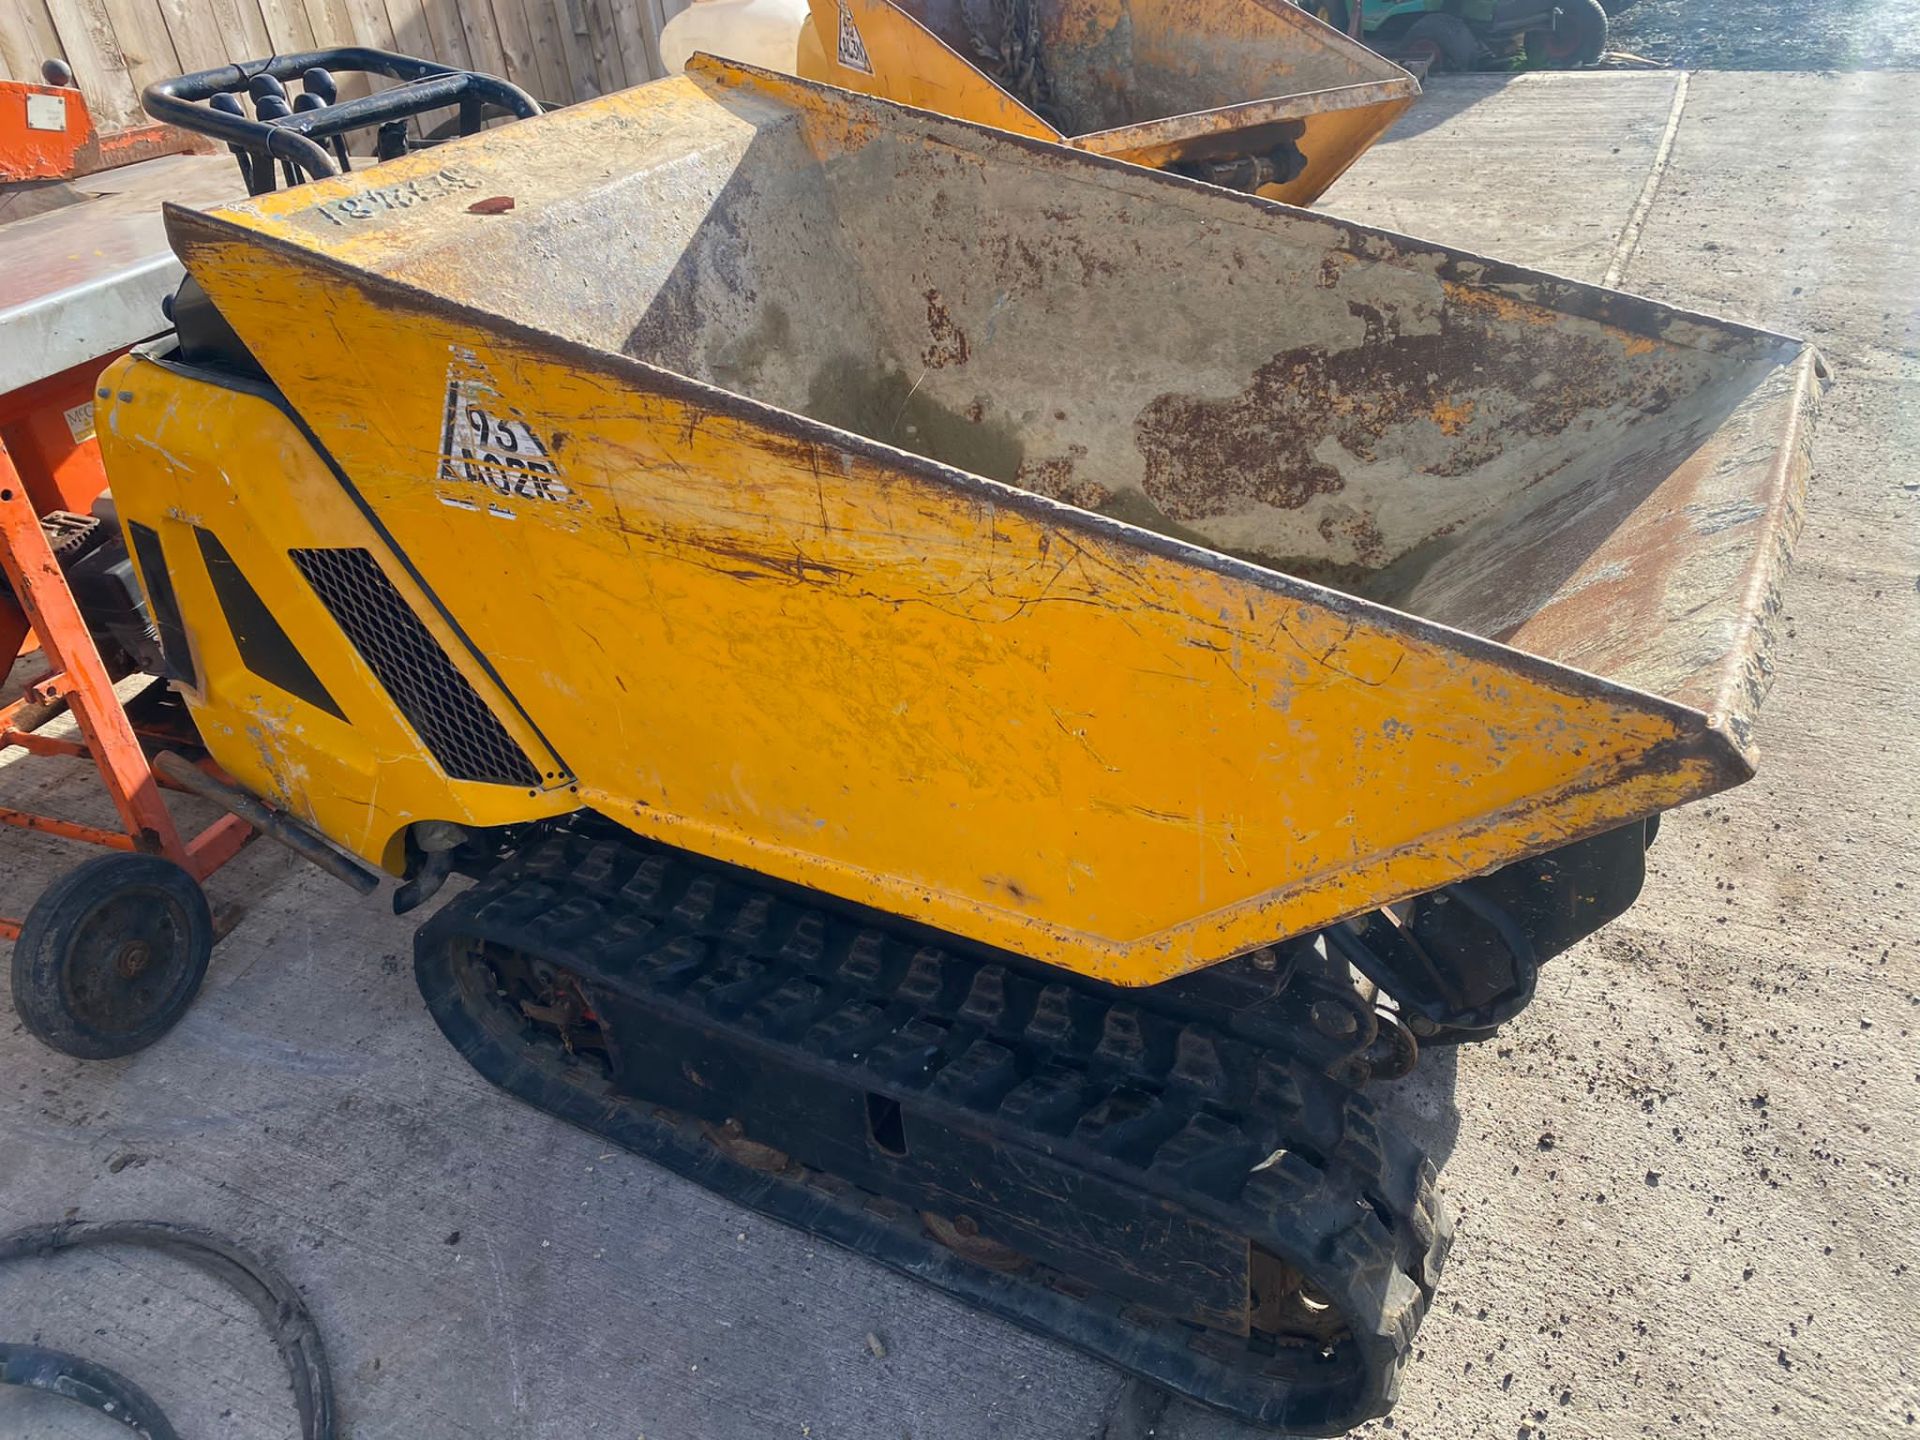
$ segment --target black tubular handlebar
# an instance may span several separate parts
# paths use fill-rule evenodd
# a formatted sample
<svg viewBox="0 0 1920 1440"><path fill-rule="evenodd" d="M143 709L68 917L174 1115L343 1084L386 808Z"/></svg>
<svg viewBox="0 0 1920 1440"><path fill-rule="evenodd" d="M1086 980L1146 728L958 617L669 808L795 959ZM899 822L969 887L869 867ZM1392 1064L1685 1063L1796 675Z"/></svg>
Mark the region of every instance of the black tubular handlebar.
<svg viewBox="0 0 1920 1440"><path fill-rule="evenodd" d="M521 119L540 115L543 107L524 90L502 79L417 58L365 47L333 47L209 69L148 85L142 104L153 118L224 141L237 150L272 157L317 179L341 173L336 159L316 140L406 119L426 112L458 104L463 134L478 128L483 111L489 108ZM305 78L317 70L331 76L337 72L376 74L401 82L395 87L338 104L320 104L264 119L247 116L236 103L224 109L203 103L217 96L255 94L263 76L271 82L302 81L310 91L316 87Z"/></svg>

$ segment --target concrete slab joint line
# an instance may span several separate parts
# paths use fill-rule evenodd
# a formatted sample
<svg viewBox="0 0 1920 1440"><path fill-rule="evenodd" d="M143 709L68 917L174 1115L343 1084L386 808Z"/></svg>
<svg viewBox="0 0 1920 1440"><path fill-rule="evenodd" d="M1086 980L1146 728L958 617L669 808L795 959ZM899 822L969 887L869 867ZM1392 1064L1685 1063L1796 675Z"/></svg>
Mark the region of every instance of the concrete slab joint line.
<svg viewBox="0 0 1920 1440"><path fill-rule="evenodd" d="M1649 173L1640 195L1615 246L1601 285L1612 289L1620 286L1671 158L1674 141L1688 98L1691 71L1677 71L1674 93L1664 130Z"/></svg>

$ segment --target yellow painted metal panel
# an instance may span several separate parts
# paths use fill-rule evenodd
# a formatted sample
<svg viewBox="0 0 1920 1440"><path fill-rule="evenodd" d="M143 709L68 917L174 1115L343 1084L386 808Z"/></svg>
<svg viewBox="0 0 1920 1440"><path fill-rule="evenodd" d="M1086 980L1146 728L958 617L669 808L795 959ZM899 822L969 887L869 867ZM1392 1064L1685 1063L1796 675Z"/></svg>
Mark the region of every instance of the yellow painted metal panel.
<svg viewBox="0 0 1920 1440"><path fill-rule="evenodd" d="M279 247L200 237L186 258L575 773L585 800L643 833L1123 983L1147 983L1717 788L1742 772L1732 746L1691 712L1577 675L1544 673L1524 656L1146 537L991 483L907 468L822 438L783 438L746 413L637 365L521 337L374 285L344 285ZM477 368L503 407L549 437L564 467L565 498L500 497L513 518L448 505L437 475L449 375ZM372 394L358 358L381 355L386 377ZM273 323L290 312L313 317L303 334Z"/></svg>
<svg viewBox="0 0 1920 1440"><path fill-rule="evenodd" d="M806 78L1042 139L1058 140L1059 133L994 83L983 72L889 0L810 0L810 16L799 43L797 73Z"/></svg>
<svg viewBox="0 0 1920 1440"><path fill-rule="evenodd" d="M383 541L286 414L264 397L192 377L138 354L116 361L101 381L116 397L101 418L99 437L121 517L151 526L159 536L187 629L198 684L182 687L200 735L217 762L247 787L369 860L399 872L401 834L411 822L433 819L484 827L567 812L578 804L559 765L393 558ZM350 545L370 550L435 638L548 780L539 791L447 779L286 554L290 548ZM264 681L245 667L199 556L195 527L216 535L343 713L343 719Z"/></svg>
<svg viewBox="0 0 1920 1440"><path fill-rule="evenodd" d="M1020 134L1051 140L1156 168L1265 151L1291 137L1307 163L1300 174L1258 192L1285 203L1310 204L1392 125L1418 94L1416 82L1393 64L1281 0L1178 0L1066 0L1037 6L1041 55L1053 82L1055 106L1042 118L1035 97L1011 95L973 58L958 9L935 0L810 0L810 19L799 40L797 70L801 76ZM923 18L937 9L947 24L943 31Z"/></svg>
<svg viewBox="0 0 1920 1440"><path fill-rule="evenodd" d="M1241 125L1256 123L1249 111L1261 111L1260 123L1295 122L1302 130L1296 143L1307 164L1300 174L1285 183L1261 186L1257 194L1287 204L1309 205L1321 195L1391 127L1412 100L1411 94L1383 104L1375 87L1358 86L1297 96L1262 106L1243 106L1189 117L1196 125L1147 124L1078 137L1070 142L1079 148L1154 168L1168 168L1187 154L1195 139L1211 133L1234 135Z"/></svg>
<svg viewBox="0 0 1920 1440"><path fill-rule="evenodd" d="M1812 352L1782 338L740 66L701 72L213 214L171 213L176 248L346 477L263 448L259 418L225 411L171 436L188 473L292 474L286 498L244 505L264 553L299 543L350 484L391 536L388 573L417 568L416 609L442 604L501 680L488 702L537 726L578 795L526 794L526 817L578 802L672 843L1121 983L1150 983L1738 784L1806 461L1802 417L1819 385ZM204 695L202 719L235 735L250 696ZM390 842L338 807L320 823L362 849ZM333 675L312 605L285 617ZM190 482L153 468L135 519ZM1603 680L1564 663L1578 645L1618 668ZM1228 559L1215 535L1299 562ZM1538 618L1536 654L1470 635L1521 635ZM510 215L474 213L470 196L515 195ZM1018 244L1039 218L1051 226L1046 254Z"/></svg>

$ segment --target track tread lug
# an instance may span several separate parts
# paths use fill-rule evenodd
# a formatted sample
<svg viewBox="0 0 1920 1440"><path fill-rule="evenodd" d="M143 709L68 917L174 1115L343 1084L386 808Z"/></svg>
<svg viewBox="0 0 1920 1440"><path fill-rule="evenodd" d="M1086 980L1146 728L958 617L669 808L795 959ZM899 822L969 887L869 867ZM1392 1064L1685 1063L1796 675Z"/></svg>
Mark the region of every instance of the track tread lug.
<svg viewBox="0 0 1920 1440"><path fill-rule="evenodd" d="M1007 974L1005 966L991 964L982 966L976 974L966 996L958 1011L960 1017L980 1025L987 1030L999 1030L1004 1024L1008 1015Z"/></svg>
<svg viewBox="0 0 1920 1440"><path fill-rule="evenodd" d="M895 988L901 998L923 1008L928 1008L937 1004L947 984L949 968L947 958L939 951L930 947L921 947L912 956L906 973Z"/></svg>
<svg viewBox="0 0 1920 1440"><path fill-rule="evenodd" d="M664 856L653 854L642 859L632 874L621 886L619 896L623 904L641 911L651 911L666 885L670 870L670 861Z"/></svg>
<svg viewBox="0 0 1920 1440"><path fill-rule="evenodd" d="M819 983L803 977L792 977L754 1001L747 1013L746 1021L763 1033L784 1036L795 1034L812 1022L822 1007L828 993Z"/></svg>
<svg viewBox="0 0 1920 1440"><path fill-rule="evenodd" d="M725 939L748 950L756 950L771 930L776 903L772 896L761 894L749 896L739 908L726 929Z"/></svg>
<svg viewBox="0 0 1920 1440"><path fill-rule="evenodd" d="M1178 1113L1154 1093L1125 1085L1111 1090L1081 1117L1072 1130L1072 1139L1109 1154L1143 1163L1167 1135L1170 1121L1177 1121Z"/></svg>
<svg viewBox="0 0 1920 1440"><path fill-rule="evenodd" d="M857 999L849 1001L815 1021L806 1034L804 1042L813 1053L836 1057L849 1057L873 1044L893 1028L885 1009L869 1000Z"/></svg>
<svg viewBox="0 0 1920 1440"><path fill-rule="evenodd" d="M1195 1187L1218 1199L1230 1199L1239 1192L1254 1158L1255 1143L1240 1126L1202 1112L1189 1117L1183 1127L1156 1150L1147 1168L1169 1179Z"/></svg>
<svg viewBox="0 0 1920 1440"><path fill-rule="evenodd" d="M751 1002L777 972L763 962L738 954L725 956L688 986L686 994L715 1014L738 1012Z"/></svg>
<svg viewBox="0 0 1920 1440"><path fill-rule="evenodd" d="M1228 1088L1228 1075L1219 1046L1214 1039L1190 1025L1182 1027L1175 1041L1175 1060L1168 1077L1170 1084L1208 1096L1222 1096Z"/></svg>
<svg viewBox="0 0 1920 1440"><path fill-rule="evenodd" d="M1072 991L1065 984L1049 984L1041 990L1025 1032L1027 1040L1037 1046L1069 1049L1074 1033Z"/></svg>
<svg viewBox="0 0 1920 1440"><path fill-rule="evenodd" d="M867 1067L886 1079L916 1087L927 1084L943 1064L950 1033L946 1028L924 1018L916 1018L904 1024L873 1047L863 1059Z"/></svg>
<svg viewBox="0 0 1920 1440"><path fill-rule="evenodd" d="M853 939L844 958L837 967L836 974L841 981L874 989L879 987L885 972L887 947L885 935L873 930L862 930Z"/></svg>
<svg viewBox="0 0 1920 1440"><path fill-rule="evenodd" d="M1086 1077L1080 1072L1060 1065L1049 1065L1019 1082L1001 1101L998 1112L1002 1117L1024 1127L1049 1135L1064 1135L1072 1128L1086 1108Z"/></svg>
<svg viewBox="0 0 1920 1440"><path fill-rule="evenodd" d="M1103 1018L1101 1036L1093 1054L1097 1059L1132 1074L1144 1074L1147 1067L1147 1044L1140 1011L1128 1006L1116 1005L1109 1008Z"/></svg>
<svg viewBox="0 0 1920 1440"><path fill-rule="evenodd" d="M997 1042L983 1038L975 1041L940 1070L929 1088L932 1093L975 1108L992 1109L1019 1079L1017 1063L1012 1051Z"/></svg>
<svg viewBox="0 0 1920 1440"><path fill-rule="evenodd" d="M672 911L674 918L687 929L696 931L705 929L720 901L720 888L718 880L711 876L702 874L696 876L687 884Z"/></svg>
<svg viewBox="0 0 1920 1440"><path fill-rule="evenodd" d="M817 912L809 912L802 915L781 947L777 958L785 963L806 967L817 965L826 950L825 929L825 918Z"/></svg>
<svg viewBox="0 0 1920 1440"><path fill-rule="evenodd" d="M1300 1074L1293 1068L1263 1056L1256 1064L1254 1106L1264 1112L1291 1115L1299 1113L1305 1107Z"/></svg>
<svg viewBox="0 0 1920 1440"><path fill-rule="evenodd" d="M626 847L607 842L590 845L574 866L571 878L575 884L595 895L605 898L618 894L617 878L623 869Z"/></svg>

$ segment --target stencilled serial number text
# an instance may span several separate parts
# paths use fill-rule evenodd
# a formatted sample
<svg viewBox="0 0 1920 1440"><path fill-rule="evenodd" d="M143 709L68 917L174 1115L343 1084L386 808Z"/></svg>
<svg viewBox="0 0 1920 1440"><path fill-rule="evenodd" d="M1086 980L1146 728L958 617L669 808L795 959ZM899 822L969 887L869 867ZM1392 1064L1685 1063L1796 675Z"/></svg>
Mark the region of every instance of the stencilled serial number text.
<svg viewBox="0 0 1920 1440"><path fill-rule="evenodd" d="M375 218L385 213L400 210L450 194L480 188L481 181L455 171L444 169L429 175L316 205L313 210L333 224L342 226Z"/></svg>

